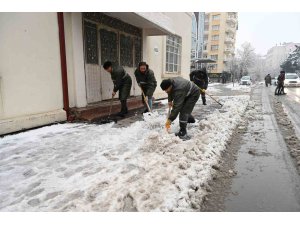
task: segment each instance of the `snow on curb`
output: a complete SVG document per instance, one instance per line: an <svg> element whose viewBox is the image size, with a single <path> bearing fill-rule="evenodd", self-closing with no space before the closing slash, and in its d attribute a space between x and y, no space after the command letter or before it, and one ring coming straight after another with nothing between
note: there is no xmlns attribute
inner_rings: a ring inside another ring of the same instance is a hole
<svg viewBox="0 0 300 225"><path fill-rule="evenodd" d="M236 126L240 123L243 114L249 102L249 96L237 96L233 97L219 97L225 104L220 110L216 110L211 114L207 115L207 119L189 126L188 131L192 139L184 142L173 134L168 134L163 128L166 116L155 112L150 116L144 113L145 121L139 121L126 128L114 128L112 124L100 125L64 124L51 126L15 135L5 137L0 140L1 151L0 156L0 199L0 211L11 211L175 211L199 211L202 200L205 195L208 181L212 179L213 171L212 166L217 165L221 155ZM173 131L178 130L178 120L172 127Z"/></svg>

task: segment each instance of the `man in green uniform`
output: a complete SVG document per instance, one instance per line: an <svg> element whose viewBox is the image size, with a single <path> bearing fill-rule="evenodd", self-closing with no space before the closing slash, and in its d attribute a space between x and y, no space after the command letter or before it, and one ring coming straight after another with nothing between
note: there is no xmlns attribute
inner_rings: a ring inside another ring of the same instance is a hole
<svg viewBox="0 0 300 225"><path fill-rule="evenodd" d="M200 94L199 89L196 84L181 77L176 77L174 78L166 79L161 82L161 87L168 95L168 99L169 107L173 107L165 125L167 129L169 129L172 121L174 121L179 113L179 121L180 129L176 136L183 137L187 134L186 128L189 116L192 112L195 105L199 98Z"/></svg>
<svg viewBox="0 0 300 225"><path fill-rule="evenodd" d="M201 68L203 69L192 71L190 74L190 80L196 84L200 89L201 96L203 105L207 105L206 104L205 90L207 90L208 86L208 76L206 70L206 68Z"/></svg>
<svg viewBox="0 0 300 225"><path fill-rule="evenodd" d="M104 69L111 74L111 78L113 82L114 86L114 87L112 94L112 98L113 97L115 96L117 91L119 91L119 99L121 103L121 110L118 114L118 116L125 117L125 114L129 113L128 112L127 103L127 99L130 95L130 92L132 84L132 80L129 74L125 71L123 67L118 65L113 65L111 61L106 61L103 65Z"/></svg>
<svg viewBox="0 0 300 225"><path fill-rule="evenodd" d="M145 98L147 95L147 100L150 110L152 110L152 97L157 85L157 82L154 75L154 72L150 69L149 68L148 64L145 63L147 62L140 62L137 69L136 69L134 73L138 84L141 88L143 91L145 95ZM148 108L146 106L146 110L143 112L148 112ZM142 98L144 104L147 104L144 102L144 98Z"/></svg>

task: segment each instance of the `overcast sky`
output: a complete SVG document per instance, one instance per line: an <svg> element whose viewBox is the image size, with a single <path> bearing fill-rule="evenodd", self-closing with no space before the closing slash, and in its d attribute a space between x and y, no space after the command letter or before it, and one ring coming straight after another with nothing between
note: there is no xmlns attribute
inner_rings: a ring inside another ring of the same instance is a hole
<svg viewBox="0 0 300 225"><path fill-rule="evenodd" d="M239 28L237 32L237 39L236 48L240 48L241 44L247 41L250 42L255 49L255 52L260 54L265 55L269 49L277 44L284 42L296 42L300 43L300 13L282 13L278 12L258 13L247 13L239 12L238 14Z"/></svg>

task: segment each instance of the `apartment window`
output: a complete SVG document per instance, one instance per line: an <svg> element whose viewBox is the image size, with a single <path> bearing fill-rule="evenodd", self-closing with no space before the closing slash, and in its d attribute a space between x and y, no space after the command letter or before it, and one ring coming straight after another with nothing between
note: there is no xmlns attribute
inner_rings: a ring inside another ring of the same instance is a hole
<svg viewBox="0 0 300 225"><path fill-rule="evenodd" d="M218 55L211 55L211 59L216 60L218 60Z"/></svg>
<svg viewBox="0 0 300 225"><path fill-rule="evenodd" d="M214 20L220 20L220 14L216 15L213 15L212 18Z"/></svg>
<svg viewBox="0 0 300 225"><path fill-rule="evenodd" d="M219 25L213 25L212 28L212 30L219 30Z"/></svg>
<svg viewBox="0 0 300 225"><path fill-rule="evenodd" d="M207 44L206 46L205 44L203 49L206 50L207 50Z"/></svg>
<svg viewBox="0 0 300 225"><path fill-rule="evenodd" d="M212 38L212 40L217 41L215 40L219 40L219 35L213 35Z"/></svg>
<svg viewBox="0 0 300 225"><path fill-rule="evenodd" d="M212 51L217 50L218 50L218 45L211 45L211 49Z"/></svg>
<svg viewBox="0 0 300 225"><path fill-rule="evenodd" d="M208 31L209 30L209 26L207 25L205 25L204 28L205 31Z"/></svg>
<svg viewBox="0 0 300 225"><path fill-rule="evenodd" d="M204 41L208 41L208 35L204 35Z"/></svg>
<svg viewBox="0 0 300 225"><path fill-rule="evenodd" d="M211 64L211 65L210 69L213 70L217 70L218 65L216 64Z"/></svg>
<svg viewBox="0 0 300 225"><path fill-rule="evenodd" d="M180 72L181 58L181 54L182 42L181 37L168 35L170 36L167 36L166 49L166 72L176 73Z"/></svg>

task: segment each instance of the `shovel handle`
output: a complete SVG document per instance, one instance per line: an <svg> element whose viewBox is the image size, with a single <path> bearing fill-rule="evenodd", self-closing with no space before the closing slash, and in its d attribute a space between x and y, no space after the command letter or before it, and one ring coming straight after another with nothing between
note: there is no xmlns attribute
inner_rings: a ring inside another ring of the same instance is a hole
<svg viewBox="0 0 300 225"><path fill-rule="evenodd" d="M113 102L114 96L112 96L110 104L110 109L108 117L109 118L111 114Z"/></svg>
<svg viewBox="0 0 300 225"><path fill-rule="evenodd" d="M221 107L224 105L222 104L210 95L206 93L205 89L201 89L201 88L199 89L211 98L220 105L221 105Z"/></svg>
<svg viewBox="0 0 300 225"><path fill-rule="evenodd" d="M142 89L141 87L141 89L142 95L145 103L147 107L149 112L152 112L152 110L151 110L147 101L144 93Z"/></svg>

